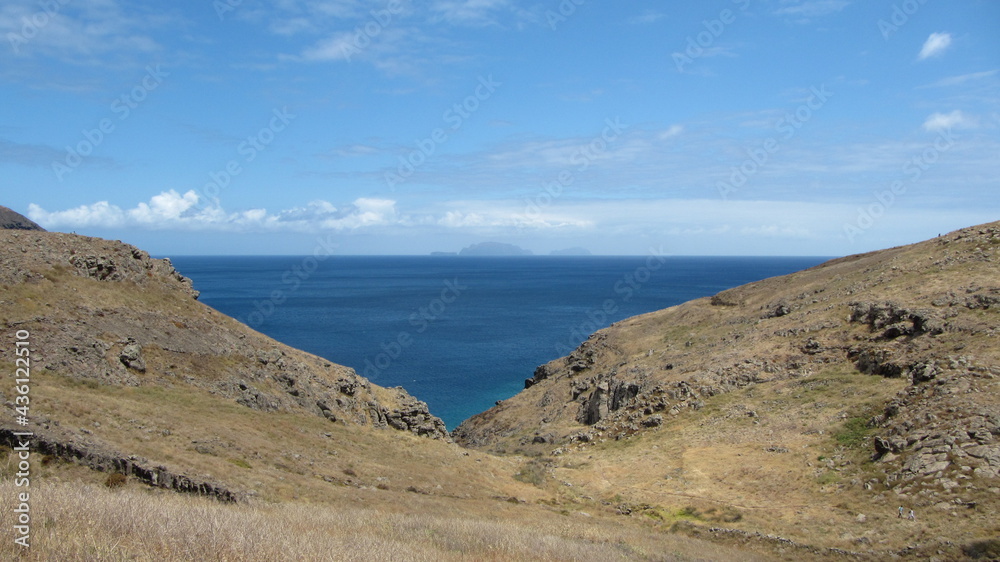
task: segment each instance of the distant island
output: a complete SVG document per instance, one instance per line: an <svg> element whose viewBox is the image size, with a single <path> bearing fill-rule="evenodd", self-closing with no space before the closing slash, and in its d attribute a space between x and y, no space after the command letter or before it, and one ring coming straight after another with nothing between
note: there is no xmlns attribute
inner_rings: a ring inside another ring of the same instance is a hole
<svg viewBox="0 0 1000 562"><path fill-rule="evenodd" d="M527 256L534 254L530 251L515 245L496 242L484 242L475 244L462 249L458 254L460 256Z"/></svg>
<svg viewBox="0 0 1000 562"><path fill-rule="evenodd" d="M435 251L430 253L431 256L531 256L535 254L530 250L525 249L513 244L497 242L484 242L467 246L458 252L440 251ZM588 256L593 255L588 249L581 247L573 247L564 249L551 251L548 255L555 256Z"/></svg>
<svg viewBox="0 0 1000 562"><path fill-rule="evenodd" d="M587 249L582 247L574 247L561 250L554 250L550 252L550 255L557 256L589 256L593 254Z"/></svg>

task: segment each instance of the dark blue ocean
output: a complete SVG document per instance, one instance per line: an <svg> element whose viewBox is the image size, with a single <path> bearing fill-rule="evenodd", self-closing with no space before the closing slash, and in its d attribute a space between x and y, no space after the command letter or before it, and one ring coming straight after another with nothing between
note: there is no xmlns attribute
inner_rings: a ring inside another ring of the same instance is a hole
<svg viewBox="0 0 1000 562"><path fill-rule="evenodd" d="M381 386L401 386L420 399L451 428L467 418L520 391L537 366L568 353L594 331L621 319L675 305L746 283L811 267L828 259L816 257L472 257L443 256L369 257L333 256L320 261L310 257L187 256L171 258L178 271L192 279L202 302L284 343L353 368Z"/></svg>

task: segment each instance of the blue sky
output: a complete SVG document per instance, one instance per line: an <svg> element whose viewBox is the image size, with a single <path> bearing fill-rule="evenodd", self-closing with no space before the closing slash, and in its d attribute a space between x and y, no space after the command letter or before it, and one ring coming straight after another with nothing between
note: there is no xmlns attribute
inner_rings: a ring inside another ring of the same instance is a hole
<svg viewBox="0 0 1000 562"><path fill-rule="evenodd" d="M343 254L422 254L490 240L517 244L539 253L580 245L600 254L645 254L655 247L672 254L767 255L842 255L925 239L950 229L1000 219L1000 2L967 0L724 0L697 2L562 0L209 0L151 4L121 0L8 0L0 9L0 201L48 228L124 240L159 254L307 254L332 245Z"/></svg>

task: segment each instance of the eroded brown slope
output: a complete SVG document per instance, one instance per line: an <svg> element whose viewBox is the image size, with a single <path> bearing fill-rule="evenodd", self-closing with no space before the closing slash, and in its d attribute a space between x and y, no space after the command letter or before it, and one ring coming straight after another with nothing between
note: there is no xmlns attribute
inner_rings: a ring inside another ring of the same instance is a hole
<svg viewBox="0 0 1000 562"><path fill-rule="evenodd" d="M915 245L839 259L797 274L765 280L672 308L625 320L594 335L571 355L540 367L523 392L464 423L453 434L458 442L481 449L542 455L538 464L551 477L592 496L625 503L625 510L651 514L694 506L696 514L715 507L738 521L736 528L782 534L810 544L854 548L888 548L958 537L971 540L1000 532L990 514L1000 511L1000 343L1000 222L967 229ZM926 517L912 528L897 529L889 518L900 503Z"/></svg>
<svg viewBox="0 0 1000 562"><path fill-rule="evenodd" d="M210 431L186 444L177 444L169 425L144 418L140 398L131 419L120 420L115 410L124 409L125 395L110 400L104 413L86 424L79 419L80 397L90 393L92 402L127 389L154 401L152 388L164 393L160 401L182 400L184 394L212 396L252 413L278 413L313 416L332 428L363 427L400 431L438 439L447 439L444 424L404 390L378 387L349 369L277 342L198 302L190 281L176 272L168 260L151 259L147 253L126 244L68 234L0 230L0 328L9 342L19 330L30 334L35 403L27 430L34 431L42 452L77 458L103 470L116 470L172 487L193 487L189 481L173 486L177 477L190 474L190 467L168 462L172 446L203 451L225 450L216 444L219 432ZM139 447L132 441L152 427L162 442L175 441L157 456L155 446ZM0 430L17 431L12 411L0 418ZM13 373L14 351L5 345L1 365ZM200 477L186 476L197 489ZM10 388L0 389L9 402ZM261 424L271 423L266 416L258 416ZM211 417L212 411L192 415ZM178 402L173 411L186 407Z"/></svg>

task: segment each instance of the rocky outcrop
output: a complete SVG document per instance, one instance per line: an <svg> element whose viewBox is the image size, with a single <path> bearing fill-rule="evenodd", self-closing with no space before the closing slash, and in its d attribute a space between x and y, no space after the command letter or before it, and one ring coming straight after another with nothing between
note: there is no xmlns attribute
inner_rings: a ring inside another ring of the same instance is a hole
<svg viewBox="0 0 1000 562"><path fill-rule="evenodd" d="M400 393L400 406L391 410L381 407L377 410L377 416L388 426L398 430L407 431L423 436L438 438L448 438L448 431L442 420L430 414L426 403L405 394L402 389L398 389Z"/></svg>
<svg viewBox="0 0 1000 562"><path fill-rule="evenodd" d="M141 355L141 346L133 339L129 339L119 356L120 361L127 367L143 374L146 370L146 366Z"/></svg>
<svg viewBox="0 0 1000 562"><path fill-rule="evenodd" d="M905 336L916 336L924 334L938 335L944 332L944 323L929 310L911 310L892 302L877 303L869 302L852 302L850 321L863 323L869 326L871 330L881 332L881 337L890 340Z"/></svg>
<svg viewBox="0 0 1000 562"><path fill-rule="evenodd" d="M50 435L46 432L36 430L30 440L32 451L67 462L75 463L100 472L117 473L133 478L149 486L179 492L196 494L231 503L247 499L247 493L227 489L219 483L192 477L160 465L153 465L146 459L132 455L128 456L115 452L100 444L90 441L79 442L69 438ZM23 438L14 435L15 430L0 428L0 443L13 448L23 442Z"/></svg>
<svg viewBox="0 0 1000 562"><path fill-rule="evenodd" d="M873 440L873 460L880 464L887 477L881 484L902 494L948 501L967 495L983 482L997 481L1000 477L1000 406L983 393L1000 377L1000 368L978 364L969 357L949 357L942 365L932 364L918 368L911 387L885 407L884 411L869 423L878 430ZM929 377L923 375L929 372L934 374Z"/></svg>
<svg viewBox="0 0 1000 562"><path fill-rule="evenodd" d="M535 369L532 377L525 380L524 387L525 389L529 388L537 383L550 377L553 373L553 372L548 365L541 365Z"/></svg>
<svg viewBox="0 0 1000 562"><path fill-rule="evenodd" d="M593 425L613 412L617 411L634 400L640 391L639 385L635 383L612 378L608 381L598 383L593 391L583 401L577 415L577 420L584 425Z"/></svg>
<svg viewBox="0 0 1000 562"><path fill-rule="evenodd" d="M154 259L146 252L128 244L70 234L24 231L0 231L0 238L4 251L0 251L0 283L11 285L31 281L39 281L68 270L78 275L101 281L129 283L145 288L157 286L179 291L196 300L198 292L193 289L192 281L179 273L168 259Z"/></svg>
<svg viewBox="0 0 1000 562"><path fill-rule="evenodd" d="M149 277L160 276L177 281L186 288L188 293L194 298L198 298L198 292L193 290L192 281L179 273L173 266L169 259L152 259L148 253L131 246L125 246L124 251L109 255L74 255L69 258L69 263L73 265L79 274L101 281L124 281L141 282L143 276Z"/></svg>

